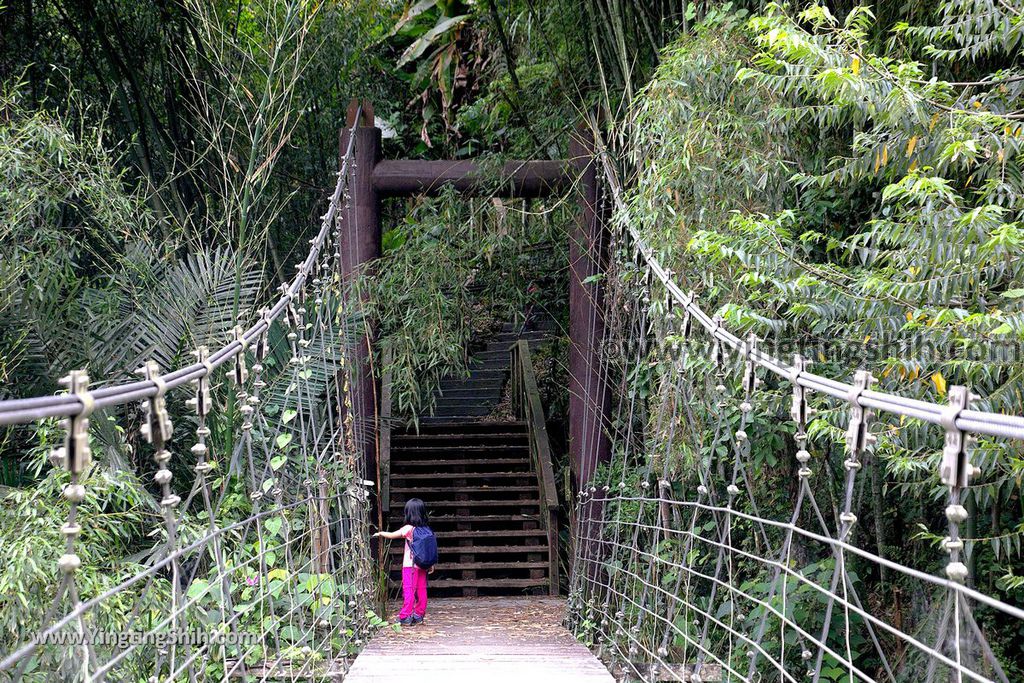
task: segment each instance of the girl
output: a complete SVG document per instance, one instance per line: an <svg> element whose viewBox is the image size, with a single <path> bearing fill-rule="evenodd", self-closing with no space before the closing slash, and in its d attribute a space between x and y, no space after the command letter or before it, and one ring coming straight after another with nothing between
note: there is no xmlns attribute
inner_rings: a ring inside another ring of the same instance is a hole
<svg viewBox="0 0 1024 683"><path fill-rule="evenodd" d="M427 512L424 502L418 498L411 498L406 503L404 509L404 526L393 532L383 531L374 533L374 537L381 537L394 540L400 538L405 540L402 574L403 606L397 621L404 626L419 625L424 619L427 603L427 575L433 572L433 566L428 570L416 565L414 561L411 546L416 528L429 528Z"/></svg>

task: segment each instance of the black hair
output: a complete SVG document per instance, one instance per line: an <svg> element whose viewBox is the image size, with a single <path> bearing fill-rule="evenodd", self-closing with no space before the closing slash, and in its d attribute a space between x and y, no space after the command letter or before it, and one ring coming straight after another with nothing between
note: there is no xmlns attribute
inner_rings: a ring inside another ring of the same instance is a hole
<svg viewBox="0 0 1024 683"><path fill-rule="evenodd" d="M428 517L425 504L420 498L411 498L405 503L404 512L405 524L411 525L415 527L423 527L428 526Z"/></svg>

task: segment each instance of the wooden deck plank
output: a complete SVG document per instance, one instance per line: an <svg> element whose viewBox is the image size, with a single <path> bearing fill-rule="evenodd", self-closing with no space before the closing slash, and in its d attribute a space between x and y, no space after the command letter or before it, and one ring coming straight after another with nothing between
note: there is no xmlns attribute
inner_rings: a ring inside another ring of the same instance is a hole
<svg viewBox="0 0 1024 683"><path fill-rule="evenodd" d="M563 627L564 600L550 597L453 598L430 600L425 623L418 626L404 628L399 632L384 628L377 634L353 663L344 679L345 683L372 683L418 681L425 683L500 682L510 681L536 683L556 681L591 683L614 683L614 678L593 654Z"/></svg>

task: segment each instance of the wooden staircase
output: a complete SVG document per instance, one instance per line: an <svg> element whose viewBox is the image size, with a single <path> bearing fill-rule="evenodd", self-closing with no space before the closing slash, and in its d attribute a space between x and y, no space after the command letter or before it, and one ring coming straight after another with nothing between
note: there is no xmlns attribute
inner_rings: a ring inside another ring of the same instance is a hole
<svg viewBox="0 0 1024 683"><path fill-rule="evenodd" d="M493 346L486 347L488 372L506 375L496 382L489 376L468 379L457 400L445 402L443 414L421 421L418 429L391 431L389 418L382 422L381 497L389 528L398 528L403 522L403 505L411 497L424 499L438 543L440 560L429 582L431 596L519 595L529 593L558 595L559 586L558 563L558 503L544 418L529 353L533 338L503 339L505 360L499 359ZM506 377L510 377L514 420L498 421L483 419L498 402ZM399 584L404 543L392 543L388 562L393 587ZM388 398L386 385L382 398Z"/></svg>
<svg viewBox="0 0 1024 683"><path fill-rule="evenodd" d="M484 418L490 415L501 399L501 394L510 373L510 347L520 341L527 341L534 349L550 335L554 324L549 320L543 319L531 323L527 330L508 322L482 345L471 353L468 376L455 376L444 378L435 393L435 407L433 415L420 417L423 424L449 422L466 418Z"/></svg>
<svg viewBox="0 0 1024 683"><path fill-rule="evenodd" d="M430 580L431 595L486 595L530 592L549 593L551 589L552 554L542 516L540 488L531 464L529 433L525 422L468 422L424 425L418 433L392 434L391 457L390 519L392 528L401 524L404 502L411 497L421 497L428 505L431 526L438 540L440 561ZM401 567L402 543L393 545L391 567Z"/></svg>

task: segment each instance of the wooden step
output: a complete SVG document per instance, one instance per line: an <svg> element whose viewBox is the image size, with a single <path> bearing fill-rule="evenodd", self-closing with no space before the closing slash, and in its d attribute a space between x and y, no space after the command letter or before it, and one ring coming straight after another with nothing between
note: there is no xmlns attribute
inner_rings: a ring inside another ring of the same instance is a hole
<svg viewBox="0 0 1024 683"><path fill-rule="evenodd" d="M471 357L473 359L496 359L511 362L510 352L507 348L503 350L493 348L474 352Z"/></svg>
<svg viewBox="0 0 1024 683"><path fill-rule="evenodd" d="M442 381L454 381L466 379L483 378L490 378L502 374L503 371L475 370L470 370L465 374L462 373L449 375L443 378Z"/></svg>
<svg viewBox="0 0 1024 683"><path fill-rule="evenodd" d="M522 458L467 459L423 460L404 460L392 462L392 467L429 467L444 471L439 477L449 477L455 474L447 469L453 466L488 466L509 465L528 466L530 462L529 458Z"/></svg>
<svg viewBox="0 0 1024 683"><path fill-rule="evenodd" d="M498 401L501 397L501 391L480 391L476 389L468 390L454 390L445 393L437 392L434 393L435 402L447 401L450 402L486 404Z"/></svg>
<svg viewBox="0 0 1024 683"><path fill-rule="evenodd" d="M493 341L487 344L483 349L482 353L502 353L509 354L511 348L518 340L510 341ZM529 345L532 351L542 345L548 338L545 337L529 339ZM473 354L474 358L479 352L474 352Z"/></svg>
<svg viewBox="0 0 1024 683"><path fill-rule="evenodd" d="M487 545L457 546L439 545L439 553L446 555L456 553L477 555L482 554L516 554L525 552L546 554L549 546L545 543L536 545ZM391 548L391 555L402 555L405 549L401 546Z"/></svg>
<svg viewBox="0 0 1024 683"><path fill-rule="evenodd" d="M481 370L484 374L477 376L471 376L467 378L446 378L441 380L437 387L441 392L452 390L472 390L477 389L490 392L502 392L508 380L506 371L500 370Z"/></svg>
<svg viewBox="0 0 1024 683"><path fill-rule="evenodd" d="M489 400L495 400L502 395L506 382L500 377L493 380L475 380L463 382L443 382L433 393L435 398L446 396L462 398L473 397L461 392L478 392Z"/></svg>
<svg viewBox="0 0 1024 683"><path fill-rule="evenodd" d="M476 431L488 431L496 421L488 417L458 417L424 416L419 419L420 430L431 429L435 431L450 431L455 427L462 428L466 428L475 423L483 425L483 427Z"/></svg>
<svg viewBox="0 0 1024 683"><path fill-rule="evenodd" d="M440 562L435 566L435 570L439 572L455 572L463 570L516 570L549 569L549 563L545 561L533 562L524 561L520 562L513 561L509 562L503 561L491 562L483 562L447 563ZM391 570L392 575L400 573L401 567L396 567ZM437 580L431 577L430 581Z"/></svg>
<svg viewBox="0 0 1024 683"><path fill-rule="evenodd" d="M412 480L429 480L448 481L454 479L508 479L512 478L519 479L535 479L535 474L530 471L521 472L507 471L497 472L456 472L434 473L392 473L391 480L405 479Z"/></svg>
<svg viewBox="0 0 1024 683"><path fill-rule="evenodd" d="M505 374L509 373L508 363L497 360L487 360L473 359L469 361L469 366L474 372L481 371L499 372Z"/></svg>
<svg viewBox="0 0 1024 683"><path fill-rule="evenodd" d="M434 406L435 410L439 410L443 408L450 408L490 410L499 402L500 396L496 395L488 396L482 396L454 397L438 395L434 397Z"/></svg>
<svg viewBox="0 0 1024 683"><path fill-rule="evenodd" d="M440 563L436 566L438 571L481 570L506 570L529 569L545 569L549 568L549 563L541 561L539 562L509 562L499 561L497 562L477 562L455 563Z"/></svg>
<svg viewBox="0 0 1024 683"><path fill-rule="evenodd" d="M536 486L523 486L519 487L509 487L509 491L496 487L472 489L435 489L423 488L392 495L392 508L403 507L407 498L417 497L425 500L429 510L435 501L462 507L472 507L472 503L491 501L497 504L515 505L528 502L535 503L538 499L538 491Z"/></svg>
<svg viewBox="0 0 1024 683"><path fill-rule="evenodd" d="M465 400L478 398L483 399L496 399L500 397L501 391L501 385L496 383L482 387L450 388L441 387L434 394L440 398L448 398L461 399Z"/></svg>
<svg viewBox="0 0 1024 683"><path fill-rule="evenodd" d="M530 339L551 334L547 328L534 328L522 329L517 326L500 331L488 339L493 340L509 340L513 342L519 339Z"/></svg>
<svg viewBox="0 0 1024 683"><path fill-rule="evenodd" d="M538 529L536 530L504 530L492 531L488 530L458 531L439 531L434 534L439 540L454 539L500 538L521 537L538 537L547 538L547 531Z"/></svg>
<svg viewBox="0 0 1024 683"><path fill-rule="evenodd" d="M424 445L410 446L405 444L393 446L392 451L392 460L398 454L414 456L421 454L442 454L447 455L451 454L468 453L472 454L483 453L516 454L529 450L528 443L511 445L466 445L456 444L434 445Z"/></svg>
<svg viewBox="0 0 1024 683"><path fill-rule="evenodd" d="M447 494L492 492L496 493L507 492L511 493L522 492L537 492L537 486L488 486L484 485L472 486L431 486L427 485L418 487L391 487L392 495L398 494L402 495L415 494L418 498L420 493L442 493Z"/></svg>
<svg viewBox="0 0 1024 683"><path fill-rule="evenodd" d="M497 392L483 392L474 391L468 392L435 393L433 397L435 410L445 407L474 407L490 409L501 401L501 394Z"/></svg>
<svg viewBox="0 0 1024 683"><path fill-rule="evenodd" d="M517 588L546 587L550 584L546 577L541 578L519 579L454 579L438 579L428 581L428 587L434 590L448 588Z"/></svg>
<svg viewBox="0 0 1024 683"><path fill-rule="evenodd" d="M513 523L539 521L539 514L522 513L510 515L506 514L492 515L483 514L430 516L430 521L431 525L450 523L464 523L468 522L477 523L489 523L506 522Z"/></svg>
<svg viewBox="0 0 1024 683"><path fill-rule="evenodd" d="M497 371L493 372L489 371L485 375L477 377L459 378L450 378L442 379L437 388L443 392L451 390L464 390L481 389L487 391L494 391L499 392L504 388L506 380L503 372Z"/></svg>
<svg viewBox="0 0 1024 683"><path fill-rule="evenodd" d="M535 507L539 506L539 500L536 498L526 499L488 500L458 500L454 501L446 500L429 502L429 508L448 507L472 508L483 507ZM391 502L391 509L402 509L406 503L403 502Z"/></svg>
<svg viewBox="0 0 1024 683"><path fill-rule="evenodd" d="M524 432L504 431L500 432L476 434L424 434L420 435L410 434L392 434L392 449L404 448L412 446L420 446L436 444L440 445L459 444L483 444L494 442L499 444L506 443L512 445L518 442L528 443L528 434Z"/></svg>
<svg viewBox="0 0 1024 683"><path fill-rule="evenodd" d="M443 401L437 401L434 407L433 416L438 417L486 417L490 415L494 407L493 405L469 405L458 403L447 403Z"/></svg>
<svg viewBox="0 0 1024 683"><path fill-rule="evenodd" d="M433 499L428 496L425 500L431 523L435 521L443 522L454 521L471 521L477 517L482 522L496 522L503 518L510 522L530 521L536 518L539 513L535 505L527 506L535 509L522 511L518 510L473 509L472 505L466 506L469 510L445 509L433 509ZM404 518L403 513L404 503L390 506L391 526L400 526ZM513 499L511 503L501 502L513 508L522 506L518 500ZM465 501L453 501L460 505Z"/></svg>
<svg viewBox="0 0 1024 683"><path fill-rule="evenodd" d="M487 371L509 373L510 359L504 356L498 357L479 358L475 357L470 359L467 364L471 372Z"/></svg>
<svg viewBox="0 0 1024 683"><path fill-rule="evenodd" d="M466 434L489 433L500 430L526 432L526 423L522 421L478 420L465 420L451 419L443 421L435 421L428 424L421 423L419 431L413 430L409 433L428 434L461 432Z"/></svg>
<svg viewBox="0 0 1024 683"><path fill-rule="evenodd" d="M439 404L444 402L471 405L489 405L497 402L501 397L500 392L487 393L474 391L466 394L442 394L436 393L434 396L435 403Z"/></svg>

